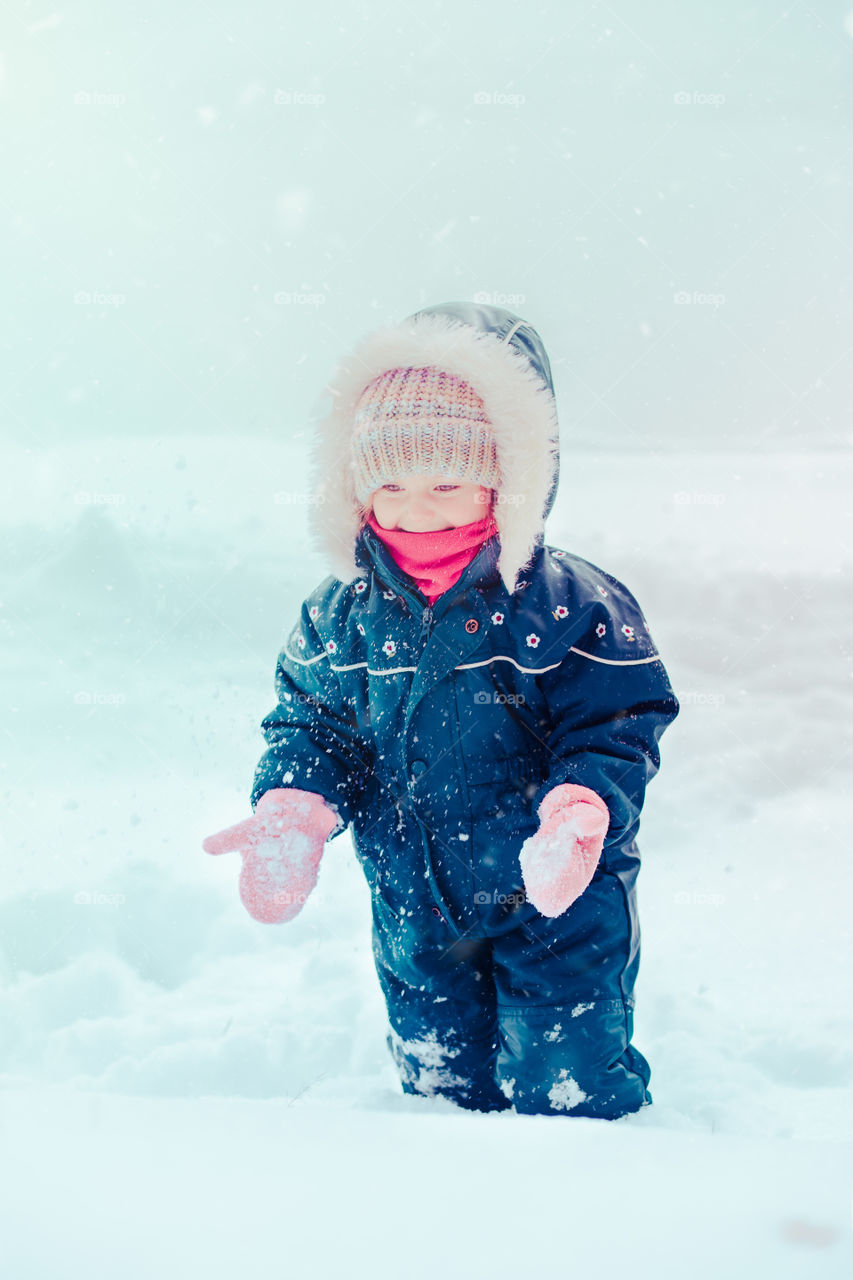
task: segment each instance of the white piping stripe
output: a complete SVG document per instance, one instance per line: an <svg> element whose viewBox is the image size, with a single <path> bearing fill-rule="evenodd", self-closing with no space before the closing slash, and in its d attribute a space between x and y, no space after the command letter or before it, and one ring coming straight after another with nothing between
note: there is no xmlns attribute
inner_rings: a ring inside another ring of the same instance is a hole
<svg viewBox="0 0 853 1280"><path fill-rule="evenodd" d="M524 667L508 655L495 655L487 659L467 664L458 664L453 670L471 669L486 665L497 660L504 660L509 662L521 672L528 674L540 674L560 666L561 662L538 668ZM336 665L330 662L330 668L335 671L344 672L364 667L370 675L391 675L407 672L416 672L419 668L411 666L383 669L372 669L366 661L345 665ZM659 655L655 654L645 658L630 660L616 660L599 657L572 646L569 651L597 662L609 665L640 665L659 660ZM307 666L329 656L323 653L308 660L303 660L295 657L285 650L285 655L299 665Z"/></svg>
<svg viewBox="0 0 853 1280"><path fill-rule="evenodd" d="M404 672L416 672L418 667L402 667L379 670L369 668L368 664L365 662L349 665L351 666L336 666L332 665L332 669L338 671L343 671L352 670L358 667L364 666L369 674L378 675L392 675Z"/></svg>
<svg viewBox="0 0 853 1280"><path fill-rule="evenodd" d="M329 656L324 652L306 660L297 657L293 655L285 648L284 650L285 656L298 665L309 666Z"/></svg>
<svg viewBox="0 0 853 1280"><path fill-rule="evenodd" d="M505 660L511 662L520 672L535 674L545 672L561 665L559 662L551 665L539 668L532 668L522 666L511 657L507 655L494 655L494 657L474 663L458 665L454 670L469 669L479 667L496 660Z"/></svg>
<svg viewBox="0 0 853 1280"><path fill-rule="evenodd" d="M659 655L655 654L645 658L632 660L613 660L600 657L585 652L573 646L569 650L594 661L611 665L639 665L648 663L659 660Z"/></svg>
<svg viewBox="0 0 853 1280"><path fill-rule="evenodd" d="M503 340L503 344L508 344L517 330L526 322L520 319L511 329Z"/></svg>

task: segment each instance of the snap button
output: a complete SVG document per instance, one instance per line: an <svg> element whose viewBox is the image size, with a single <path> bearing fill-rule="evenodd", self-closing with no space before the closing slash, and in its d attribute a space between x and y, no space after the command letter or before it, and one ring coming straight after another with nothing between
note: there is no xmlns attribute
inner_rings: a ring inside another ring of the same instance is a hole
<svg viewBox="0 0 853 1280"><path fill-rule="evenodd" d="M477 631L479 627L479 623L477 619L473 618L469 618L465 623L465 630L469 633L473 633Z"/></svg>
<svg viewBox="0 0 853 1280"><path fill-rule="evenodd" d="M411 771L414 777L419 777L425 772L428 766L424 760L418 759L412 761L411 766Z"/></svg>

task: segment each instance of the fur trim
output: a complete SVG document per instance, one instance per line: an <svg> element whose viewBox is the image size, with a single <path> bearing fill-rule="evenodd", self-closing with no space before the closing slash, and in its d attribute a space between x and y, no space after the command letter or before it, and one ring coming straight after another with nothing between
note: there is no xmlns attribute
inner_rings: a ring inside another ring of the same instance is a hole
<svg viewBox="0 0 853 1280"><path fill-rule="evenodd" d="M309 521L316 544L340 581L349 582L360 573L355 560L355 542L367 515L356 496L349 459L354 409L361 392L373 378L390 368L436 366L466 380L482 398L495 435L501 483L494 511L500 539L499 573L511 595L543 536L546 503L558 463L556 408L552 394L524 354L494 334L445 315L417 314L397 326L387 326L366 336L340 365L325 390L333 397L333 409L316 424L311 460L313 502L309 509Z"/></svg>

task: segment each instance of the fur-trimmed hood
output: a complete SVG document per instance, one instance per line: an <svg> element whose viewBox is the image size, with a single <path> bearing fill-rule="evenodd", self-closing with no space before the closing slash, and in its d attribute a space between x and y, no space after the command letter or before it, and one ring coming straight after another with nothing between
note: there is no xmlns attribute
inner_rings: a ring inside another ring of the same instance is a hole
<svg viewBox="0 0 853 1280"><path fill-rule="evenodd" d="M544 539L544 522L552 507L559 479L559 434L549 359L537 331L528 323L502 307L464 302L452 302L422 309L395 326L387 326L366 336L339 365L326 389L333 402L331 410L315 424L311 459L313 502L308 511L313 538L335 576L347 583L361 574L355 558L356 541L364 525L366 512L355 494L349 458L355 405L362 391L373 378L390 368L436 366L467 381L482 399L495 435L501 483L494 510L500 545L498 571L508 591L513 594L520 574Z"/></svg>

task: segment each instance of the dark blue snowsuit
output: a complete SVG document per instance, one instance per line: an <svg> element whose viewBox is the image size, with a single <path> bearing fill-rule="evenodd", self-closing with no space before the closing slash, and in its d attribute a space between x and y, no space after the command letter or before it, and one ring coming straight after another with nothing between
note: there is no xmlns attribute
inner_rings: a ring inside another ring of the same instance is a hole
<svg viewBox="0 0 853 1280"><path fill-rule="evenodd" d="M291 786L319 793L338 808L343 828L351 824L355 851L371 889L373 953L390 1020L389 1045L406 1091L445 1096L468 1108L615 1118L651 1102L649 1064L631 1042L640 939L635 885L640 863L636 838L646 785L659 768L658 740L680 709L638 603L622 583L579 556L541 544L512 596L497 573L497 537L490 539L433 607L367 527L358 536L355 559L364 576L348 584L329 576L312 592L279 656L276 677L278 703L261 725L268 747L256 770L251 805L272 787ZM525 898L518 858L522 842L537 831L536 808L547 792L564 781L589 787L604 799L612 815L600 863L586 891L558 918L543 917Z"/></svg>

